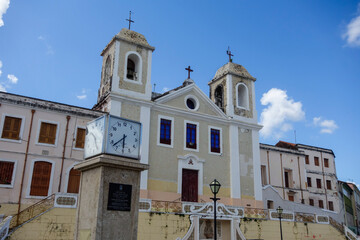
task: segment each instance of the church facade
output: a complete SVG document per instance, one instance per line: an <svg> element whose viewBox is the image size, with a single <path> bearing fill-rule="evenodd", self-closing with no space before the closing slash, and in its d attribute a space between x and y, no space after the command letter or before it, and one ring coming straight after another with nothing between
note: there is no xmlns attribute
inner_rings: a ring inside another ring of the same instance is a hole
<svg viewBox="0 0 360 240"><path fill-rule="evenodd" d="M217 71L213 79L209 82L210 92L210 98L204 94L192 79L188 78L178 87L162 94L151 93L151 68L153 47L149 45L144 36L136 32L123 28L120 33L115 36L102 52L103 60L102 80L100 86L98 101L94 108L118 116L142 122L142 132L141 163L151 164L149 171L143 173L141 179L141 197L149 199L160 199L168 201L180 200L193 202L208 201L211 194L208 184L215 178L221 183L222 187L219 193L223 202L230 205L258 207L262 206L262 197L260 173L259 134L260 126L257 122L257 114L255 106L254 84L255 80L243 66L231 62L227 63Z"/></svg>

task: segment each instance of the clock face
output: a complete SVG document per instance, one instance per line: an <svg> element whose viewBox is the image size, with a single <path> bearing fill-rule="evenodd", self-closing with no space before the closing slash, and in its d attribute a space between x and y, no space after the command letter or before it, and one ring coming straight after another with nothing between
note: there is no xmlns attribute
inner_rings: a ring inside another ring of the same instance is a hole
<svg viewBox="0 0 360 240"><path fill-rule="evenodd" d="M108 132L107 149L107 153L114 154L137 159L139 158L141 124L137 122L130 121L125 119L118 118L111 116L109 122Z"/></svg>
<svg viewBox="0 0 360 240"><path fill-rule="evenodd" d="M102 117L88 123L86 129L85 143L84 152L84 157L85 159L99 154L103 152L104 128L105 130L105 117Z"/></svg>

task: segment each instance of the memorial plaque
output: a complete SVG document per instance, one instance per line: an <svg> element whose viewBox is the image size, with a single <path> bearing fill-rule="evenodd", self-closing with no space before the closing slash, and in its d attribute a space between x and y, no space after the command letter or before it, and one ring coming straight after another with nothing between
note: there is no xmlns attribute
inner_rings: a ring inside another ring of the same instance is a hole
<svg viewBox="0 0 360 240"><path fill-rule="evenodd" d="M130 211L131 209L131 201L132 185L113 183L109 183L109 188L108 201L107 210L122 211Z"/></svg>

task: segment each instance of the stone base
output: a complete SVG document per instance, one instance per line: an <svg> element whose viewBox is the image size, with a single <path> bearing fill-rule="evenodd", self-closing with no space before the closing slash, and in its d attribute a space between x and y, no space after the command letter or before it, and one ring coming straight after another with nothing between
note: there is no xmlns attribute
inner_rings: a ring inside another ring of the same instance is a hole
<svg viewBox="0 0 360 240"><path fill-rule="evenodd" d="M77 219L75 233L75 239L81 240L86 239L96 240L105 239L120 239L133 240L137 239L138 213L138 207L140 187L140 175L141 171L149 169L148 165L139 163L138 161L120 157L103 154L89 159L75 166L75 169L82 171L81 178L79 199L77 213ZM129 211L108 210L108 205L109 187L110 183L131 185L131 205Z"/></svg>

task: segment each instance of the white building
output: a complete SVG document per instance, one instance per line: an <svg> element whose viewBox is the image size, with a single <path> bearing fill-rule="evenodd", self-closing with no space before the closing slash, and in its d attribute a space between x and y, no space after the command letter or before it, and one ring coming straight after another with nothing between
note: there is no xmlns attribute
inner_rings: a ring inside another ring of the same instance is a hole
<svg viewBox="0 0 360 240"><path fill-rule="evenodd" d="M277 190L281 197L286 200L297 202L336 212L340 212L340 203L338 195L336 170L335 163L335 156L332 150L328 149L300 144L296 144L280 141L275 146L260 144L262 183L264 185L270 185ZM269 199L268 208L273 208L274 204Z"/></svg>

